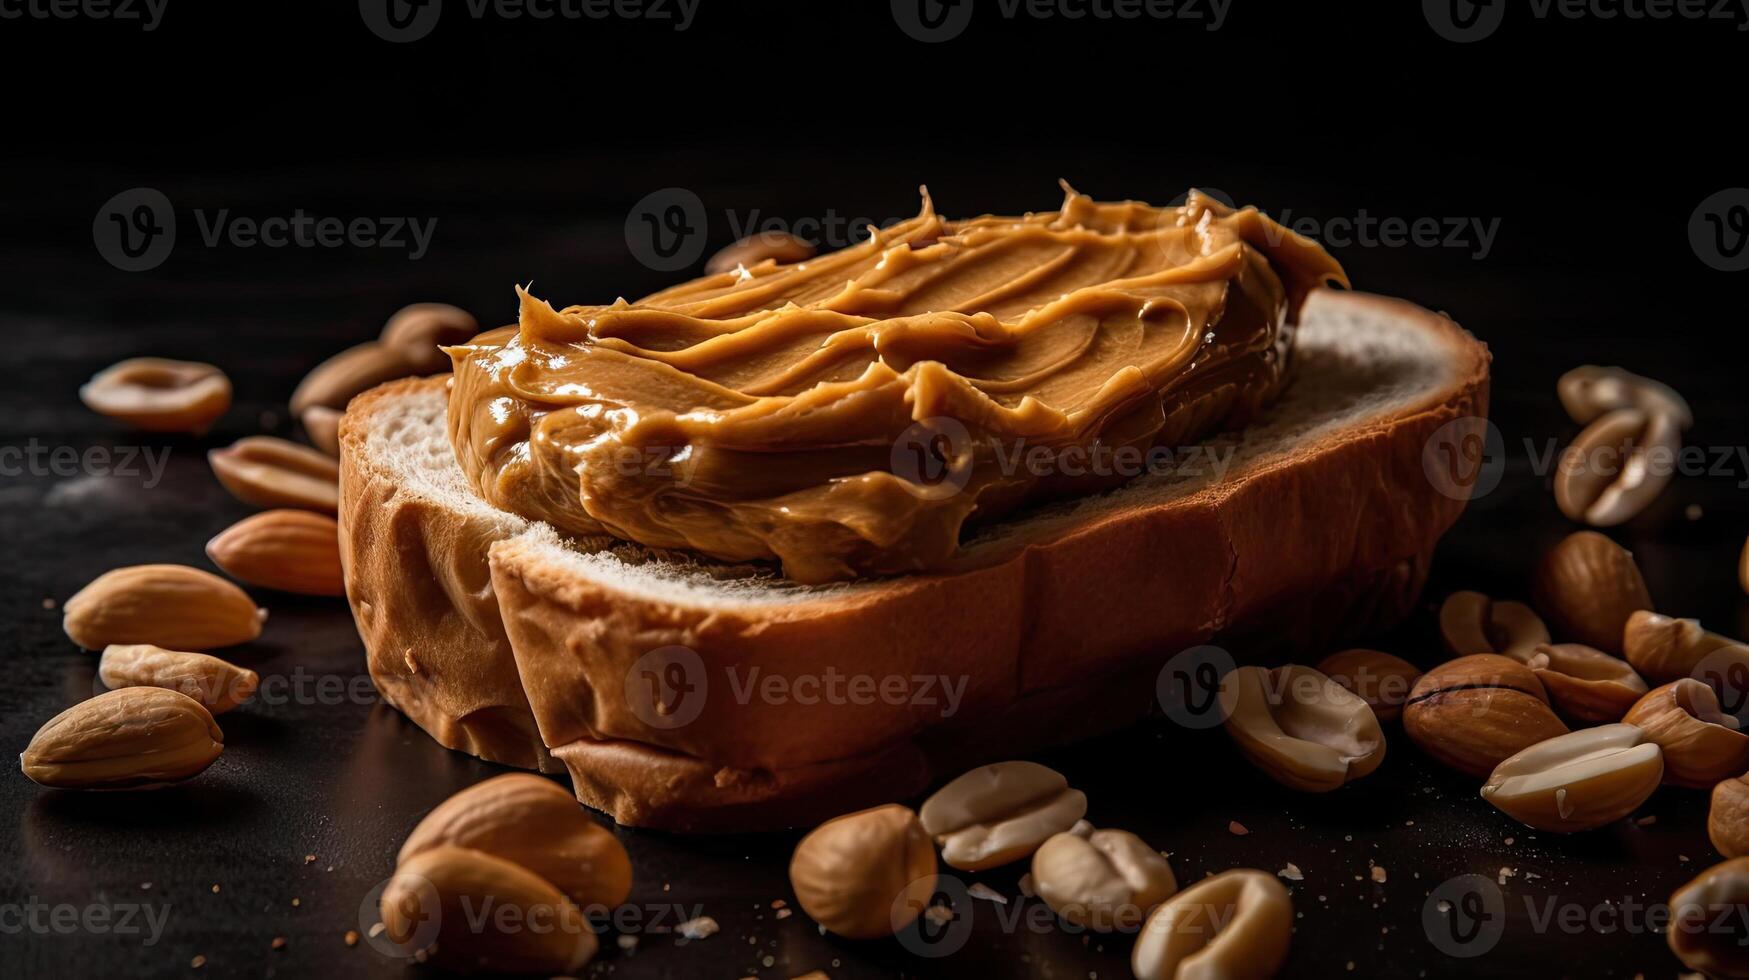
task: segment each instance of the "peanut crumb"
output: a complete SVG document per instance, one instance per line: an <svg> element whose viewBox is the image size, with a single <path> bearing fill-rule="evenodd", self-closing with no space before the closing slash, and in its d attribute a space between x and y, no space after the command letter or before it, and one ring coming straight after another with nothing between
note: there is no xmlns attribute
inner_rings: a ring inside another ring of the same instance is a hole
<svg viewBox="0 0 1749 980"><path fill-rule="evenodd" d="M1244 825L1236 821L1230 821L1228 828L1229 832L1238 836L1245 836L1250 834L1250 830Z"/></svg>
<svg viewBox="0 0 1749 980"><path fill-rule="evenodd" d="M195 955L190 962L191 969L200 969L206 964L207 960L204 955Z"/></svg>
<svg viewBox="0 0 1749 980"><path fill-rule="evenodd" d="M281 936L277 936L272 939L270 946L272 950L280 950L285 948L287 944L287 940Z"/></svg>
<svg viewBox="0 0 1749 980"><path fill-rule="evenodd" d="M1371 879L1376 883L1385 883L1388 877L1386 868L1379 865L1373 865L1370 870Z"/></svg>
<svg viewBox="0 0 1749 980"><path fill-rule="evenodd" d="M689 940L697 940L707 938L719 931L719 924L711 916L702 916L682 923L676 929L683 937Z"/></svg>
<svg viewBox="0 0 1749 980"><path fill-rule="evenodd" d="M381 922L377 922L370 927L368 934L371 938L375 938L381 935L386 930L386 925Z"/></svg>
<svg viewBox="0 0 1749 980"><path fill-rule="evenodd" d="M967 888L968 896L1001 904L1007 904L1008 900L1006 896L979 882L975 882Z"/></svg>
<svg viewBox="0 0 1749 980"><path fill-rule="evenodd" d="M313 863L317 860L317 856L314 854L306 854L303 859L305 866Z"/></svg>
<svg viewBox="0 0 1749 980"><path fill-rule="evenodd" d="M51 597L42 599L42 608L45 610L52 610L56 608L57 603L55 599Z"/></svg>
<svg viewBox="0 0 1749 980"><path fill-rule="evenodd" d="M1287 880L1294 881L1304 881L1304 876L1302 870L1294 862L1287 862L1284 868L1277 871L1277 875Z"/></svg>
<svg viewBox="0 0 1749 980"><path fill-rule="evenodd" d="M343 941L347 947L356 947L360 939L359 933L355 930L348 930L343 937Z"/></svg>
<svg viewBox="0 0 1749 980"><path fill-rule="evenodd" d="M775 916L778 920L786 919L792 915L792 910L785 908L776 911Z"/></svg>
<svg viewBox="0 0 1749 980"><path fill-rule="evenodd" d="M221 890L221 886L215 883L211 887L211 893L218 894Z"/></svg>
<svg viewBox="0 0 1749 980"><path fill-rule="evenodd" d="M301 904L301 899L297 897L293 897L290 901L291 907L299 907Z"/></svg>
<svg viewBox="0 0 1749 980"><path fill-rule="evenodd" d="M1636 825L1643 827L1654 825L1657 819L1656 815L1646 815L1635 820Z"/></svg>

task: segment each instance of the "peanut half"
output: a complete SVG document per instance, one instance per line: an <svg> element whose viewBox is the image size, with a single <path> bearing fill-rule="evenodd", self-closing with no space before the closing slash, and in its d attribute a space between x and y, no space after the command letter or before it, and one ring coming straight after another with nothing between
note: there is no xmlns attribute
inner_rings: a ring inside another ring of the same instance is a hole
<svg viewBox="0 0 1749 980"><path fill-rule="evenodd" d="M334 514L338 508L338 464L334 459L314 449L271 436L251 436L239 440L228 448L209 451L209 463L220 483L240 501L262 508L294 507Z"/></svg>
<svg viewBox="0 0 1749 980"><path fill-rule="evenodd" d="M377 341L367 341L333 355L313 369L300 383L290 397L291 414L301 417L311 406L321 406L342 411L353 397L380 384L416 374L416 369L399 350Z"/></svg>
<svg viewBox="0 0 1749 980"><path fill-rule="evenodd" d="M1588 724L1603 724L1617 722L1649 688L1646 683L1627 662L1582 644L1545 645L1538 647L1528 664L1560 712L1573 720Z"/></svg>
<svg viewBox="0 0 1749 980"><path fill-rule="evenodd" d="M804 911L825 929L846 938L863 939L889 935L905 927L925 909L934 894L937 868L931 841L915 813L906 807L891 804L841 816L822 824L799 841L788 870L793 890Z"/></svg>
<svg viewBox="0 0 1749 980"><path fill-rule="evenodd" d="M949 866L962 870L980 870L995 867L1029 856L1050 836L1069 829L1086 813L1086 794L1069 788L1063 775L1041 765L1023 761L1010 761L978 767L949 782L924 802L919 812L921 824L942 848L942 858Z"/></svg>
<svg viewBox="0 0 1749 980"><path fill-rule="evenodd" d="M1387 723L1397 720L1410 691L1421 675L1419 669L1402 659L1381 651L1363 648L1356 648L1332 654L1317 664L1317 670L1367 702L1380 722Z"/></svg>
<svg viewBox="0 0 1749 980"><path fill-rule="evenodd" d="M552 884L584 911L608 911L624 903L632 885L632 868L625 848L612 833L598 825L567 790L551 780L528 773L510 773L487 780L455 794L428 814L409 836L397 855L401 865L422 853L447 844L468 848L514 863Z"/></svg>
<svg viewBox="0 0 1749 980"><path fill-rule="evenodd" d="M249 642L259 637L266 614L240 588L210 573L182 565L158 564L118 568L98 577L69 599L64 607L63 626L68 636L85 649L100 650L113 644L151 644L171 649L204 650Z"/></svg>
<svg viewBox="0 0 1749 980"><path fill-rule="evenodd" d="M1639 729L1628 724L1613 724L1577 731L1540 742L1501 762L1481 790L1481 797L1520 822L1540 830L1565 833L1597 828L1625 817L1642 804L1659 786L1664 770L1660 748Z"/></svg>
<svg viewBox="0 0 1749 980"><path fill-rule="evenodd" d="M1533 655L1537 646L1551 642L1549 631L1535 611L1525 604L1513 601L1495 601L1483 594L1471 591L1460 591L1448 596L1439 613L1439 622L1445 646L1454 657L1463 657L1481 653L1497 653L1524 664Z"/></svg>
<svg viewBox="0 0 1749 980"><path fill-rule="evenodd" d="M231 526L207 543L206 552L215 565L237 579L259 586L300 594L324 596L343 596L344 586L338 540L338 527L334 517L296 509L276 509L255 514Z"/></svg>
<svg viewBox="0 0 1749 980"><path fill-rule="evenodd" d="M586 965L599 949L595 931L585 915L559 890L537 874L513 862L473 849L444 844L419 853L400 865L379 898L385 935L421 959L446 969L487 972L569 974Z"/></svg>
<svg viewBox="0 0 1749 980"><path fill-rule="evenodd" d="M38 730L21 756L21 768L28 777L41 785L70 789L150 789L186 779L206 769L223 751L223 735L211 714L194 699L175 691L152 687L130 687L101 694L63 711Z"/></svg>
<svg viewBox="0 0 1749 980"><path fill-rule="evenodd" d="M1711 788L1721 781L1749 770L1749 737L1738 730L1738 720L1721 711L1715 692L1701 681L1685 678L1652 690L1638 701L1623 718L1624 723L1638 727L1663 749L1666 784L1695 788Z"/></svg>
<svg viewBox="0 0 1749 980"><path fill-rule="evenodd" d="M1168 898L1147 920L1132 950L1131 967L1137 980L1179 980L1183 978L1226 978L1230 980L1263 980L1276 974L1286 957L1293 927L1292 903L1286 888L1271 874L1253 869L1239 869L1212 876Z"/></svg>
<svg viewBox="0 0 1749 980"><path fill-rule="evenodd" d="M320 405L314 405L304 410L300 417L306 436L312 445L331 457L339 457L339 424L344 413L339 410Z"/></svg>
<svg viewBox="0 0 1749 980"><path fill-rule="evenodd" d="M214 715L226 713L253 697L260 683L257 673L205 654L170 650L150 644L113 644L104 649L98 668L99 677L108 688L153 687L177 691L194 699Z"/></svg>
<svg viewBox="0 0 1749 980"><path fill-rule="evenodd" d="M766 231L747 236L718 251L706 262L705 271L707 275L716 275L733 271L741 267L750 269L762 262L773 261L779 264L788 264L803 261L813 256L816 250L813 244L789 234L777 231Z"/></svg>
<svg viewBox="0 0 1749 980"><path fill-rule="evenodd" d="M1705 630L1695 620L1675 618L1641 610L1630 617L1624 630L1623 643L1628 661L1643 675L1655 683L1691 677L1708 683L1721 693L1736 692L1738 701L1745 693L1743 676L1749 672L1749 647L1735 640Z"/></svg>
<svg viewBox="0 0 1749 980"><path fill-rule="evenodd" d="M450 370L451 360L441 347L466 343L479 332L477 318L463 309L444 303L416 303L403 308L390 317L380 335L381 345L397 353L415 374L434 374Z"/></svg>
<svg viewBox="0 0 1749 980"><path fill-rule="evenodd" d="M92 410L146 431L203 433L231 406L232 385L220 368L204 363L144 357L124 360L96 374L80 390L81 400Z"/></svg>
<svg viewBox="0 0 1749 980"><path fill-rule="evenodd" d="M1666 934L1668 946L1686 967L1716 978L1749 978L1749 931L1742 922L1742 908L1749 905L1749 857L1737 857L1709 868L1675 891L1668 900L1671 918Z"/></svg>
<svg viewBox="0 0 1749 980"><path fill-rule="evenodd" d="M1286 666L1271 671L1260 667L1241 667L1229 673L1220 686L1220 700L1226 716L1224 727L1242 753L1268 776L1286 786L1306 792L1328 792L1374 771L1384 758L1385 742L1377 719L1365 701L1310 667Z"/></svg>
<svg viewBox="0 0 1749 980"><path fill-rule="evenodd" d="M1031 868L1033 883L1039 897L1063 919L1078 926L1103 932L1132 930L1177 890L1176 879L1166 858L1133 833L1119 830L1094 830L1085 835L1069 831L1051 836L1033 856Z"/></svg>
<svg viewBox="0 0 1749 980"><path fill-rule="evenodd" d="M1596 531L1580 531L1566 537L1543 556L1533 574L1532 598L1539 610L1550 619L1560 636L1618 656L1623 652L1623 629L1635 611L1654 609L1652 598L1631 553Z"/></svg>

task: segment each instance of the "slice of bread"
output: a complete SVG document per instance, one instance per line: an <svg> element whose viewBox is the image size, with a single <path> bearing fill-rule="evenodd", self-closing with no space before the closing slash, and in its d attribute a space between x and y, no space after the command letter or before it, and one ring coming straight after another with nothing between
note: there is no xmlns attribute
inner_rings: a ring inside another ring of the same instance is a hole
<svg viewBox="0 0 1749 980"><path fill-rule="evenodd" d="M356 398L342 422L341 537L349 598L381 693L442 744L513 766L569 769L580 799L626 823L696 831L787 826L914 793L961 766L1111 729L1155 710L1155 675L1170 656L1194 644L1219 643L1241 661L1326 652L1336 642L1395 624L1416 601L1435 545L1466 501L1429 475L1430 441L1449 421L1486 414L1489 357L1485 347L1448 319L1396 299L1323 291L1309 299L1298 334L1291 386L1263 420L1208 441L1193 465L1145 475L1109 492L1039 508L979 531L950 567L936 573L817 586L798 586L761 567L723 565L606 540L576 541L482 503L467 486L446 442L444 377L391 383Z"/></svg>

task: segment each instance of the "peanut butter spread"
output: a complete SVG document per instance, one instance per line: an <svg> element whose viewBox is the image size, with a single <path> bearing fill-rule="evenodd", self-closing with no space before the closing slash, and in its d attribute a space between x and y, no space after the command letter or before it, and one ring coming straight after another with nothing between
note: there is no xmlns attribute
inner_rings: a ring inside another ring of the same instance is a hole
<svg viewBox="0 0 1749 980"><path fill-rule="evenodd" d="M685 549L727 560L777 559L791 579L807 583L933 569L956 553L963 527L1038 500L1102 490L1136 474L1085 461L1118 458L1114 450L1179 446L1246 421L1271 401L1283 384L1299 305L1313 287L1347 279L1324 249L1250 208L1236 211L1194 191L1181 208L1096 202L1069 189L1060 211L946 221L925 197L921 213L850 248L793 264L771 262L696 279L631 303L555 309L523 292L519 322L449 350L455 367L448 426L458 461L487 502L578 536L608 534L656 548Z"/></svg>

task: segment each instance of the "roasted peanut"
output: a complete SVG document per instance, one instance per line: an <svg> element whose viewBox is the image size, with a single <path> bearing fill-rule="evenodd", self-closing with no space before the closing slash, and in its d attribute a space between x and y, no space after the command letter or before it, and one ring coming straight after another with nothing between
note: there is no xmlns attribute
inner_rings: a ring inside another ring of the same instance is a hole
<svg viewBox="0 0 1749 980"><path fill-rule="evenodd" d="M1131 832L1118 830L1094 830L1085 835L1067 831L1051 836L1033 855L1031 870L1033 885L1041 899L1063 919L1078 926L1104 932L1133 929L1176 890L1176 879L1166 858Z"/></svg>
<svg viewBox="0 0 1749 980"><path fill-rule="evenodd" d="M1671 920L1666 933L1668 946L1686 967L1716 978L1749 978L1749 932L1743 924L1742 908L1749 905L1749 857L1737 857L1709 868L1674 892L1669 901Z"/></svg>
<svg viewBox="0 0 1749 980"><path fill-rule="evenodd" d="M1485 778L1504 760L1534 744L1569 732L1549 706L1545 690L1529 668L1506 657L1482 653L1454 660L1426 673L1412 691L1403 716L1405 731L1429 756L1463 773Z"/></svg>
<svg viewBox="0 0 1749 980"><path fill-rule="evenodd" d="M1338 684L1362 698L1371 707L1380 723L1388 723L1398 719L1409 692L1422 673L1407 661L1384 652L1365 648L1356 648L1332 654L1319 663L1316 669Z"/></svg>
<svg viewBox="0 0 1749 980"><path fill-rule="evenodd" d="M1590 424L1561 455L1553 482L1557 506L1570 519L1601 527L1619 525L1640 513L1670 483L1674 461L1681 448L1681 433L1677 420L1666 414L1649 414L1633 407L1609 412Z"/></svg>
<svg viewBox="0 0 1749 980"><path fill-rule="evenodd" d="M780 231L766 231L747 236L721 249L708 260L705 269L706 275L715 275L733 271L739 267L751 268L764 261L772 260L780 264L788 264L806 260L815 254L815 246L804 240Z"/></svg>
<svg viewBox="0 0 1749 980"><path fill-rule="evenodd" d="M421 958L445 969L518 973L568 974L578 970L596 954L599 945L593 928L582 912L559 890L537 874L513 862L473 849L443 844L416 854L400 865L379 898L385 935ZM432 936L423 935L422 925L435 922Z"/></svg>
<svg viewBox="0 0 1749 980"><path fill-rule="evenodd" d="M1564 833L1597 828L1625 817L1645 801L1659 786L1663 773L1661 750L1639 728L1624 724L1611 724L1560 735L1527 748L1500 763L1481 790L1481 797L1515 819L1536 829Z"/></svg>
<svg viewBox="0 0 1749 980"><path fill-rule="evenodd" d="M1742 775L1717 782L1711 793L1707 827L1710 841L1718 852L1728 858L1749 855L1749 776Z"/></svg>
<svg viewBox="0 0 1749 980"><path fill-rule="evenodd" d="M1274 876L1258 870L1242 869L1218 874L1181 891L1161 905L1148 919L1134 945L1131 962L1136 980L1192 980L1196 978L1224 978L1228 980L1263 980L1276 974L1286 957L1294 922L1290 895Z"/></svg>
<svg viewBox="0 0 1749 980"><path fill-rule="evenodd" d="M1031 855L1044 840L1073 826L1086 812L1086 795L1070 788L1062 775L1046 767L1026 761L1010 761L978 767L951 781L926 800L919 812L922 825L942 848L942 858L949 866L962 870L981 870L1006 864Z"/></svg>
<svg viewBox="0 0 1749 980"><path fill-rule="evenodd" d="M1627 662L1581 644L1544 645L1538 647L1528 664L1560 712L1573 720L1589 724L1604 724L1619 721L1629 708L1649 690L1648 686Z"/></svg>
<svg viewBox="0 0 1749 980"><path fill-rule="evenodd" d="M187 779L206 769L223 751L223 735L210 713L195 700L175 691L152 687L130 687L101 694L61 712L38 730L20 757L22 771L35 782L47 786L71 789L145 789Z"/></svg>
<svg viewBox="0 0 1749 980"><path fill-rule="evenodd" d="M819 925L845 938L871 938L889 935L905 927L927 907L936 886L936 861L929 837L913 810L891 804L837 817L816 828L799 842L789 866L790 881L803 910Z"/></svg>
<svg viewBox="0 0 1749 980"><path fill-rule="evenodd" d="M344 586L338 540L338 527L334 517L296 509L276 509L255 514L231 526L208 542L205 550L213 563L237 579L256 585L302 595L343 596Z"/></svg>
<svg viewBox="0 0 1749 980"><path fill-rule="evenodd" d="M241 501L262 508L294 507L334 514L338 508L338 463L318 450L274 437L250 436L238 441L228 448L209 451L209 462L215 475L223 486Z"/></svg>
<svg viewBox="0 0 1749 980"><path fill-rule="evenodd" d="M411 833L399 852L398 862L404 865L417 855L448 844L479 851L516 864L551 884L584 911L611 910L624 902L632 887L632 868L626 850L612 833L598 825L566 789L549 779L527 773L510 773L483 781L450 797L427 815Z"/></svg>
<svg viewBox="0 0 1749 980"><path fill-rule="evenodd" d="M1481 593L1463 591L1451 594L1442 605L1439 616L1440 627L1446 648L1456 658L1482 653L1497 653L1522 663L1528 661L1537 646L1552 641L1549 632L1534 610L1522 603L1511 601L1494 601Z"/></svg>
<svg viewBox="0 0 1749 980"><path fill-rule="evenodd" d="M106 647L97 668L100 679L108 688L153 687L177 691L194 699L215 716L227 712L253 697L259 683L258 675L253 671L238 667L218 658L198 653L169 650L149 644L117 644Z"/></svg>
<svg viewBox="0 0 1749 980"><path fill-rule="evenodd" d="M1624 631L1623 643L1628 661L1648 680L1658 683L1689 677L1704 681L1739 705L1749 690L1749 648L1737 641L1705 630L1694 620L1673 618L1648 611L1639 611L1630 617Z"/></svg>
<svg viewBox="0 0 1749 980"><path fill-rule="evenodd" d="M219 368L203 363L144 357L124 360L96 374L80 390L81 400L92 410L146 431L203 433L230 407L232 396L231 382Z"/></svg>
<svg viewBox="0 0 1749 980"><path fill-rule="evenodd" d="M98 577L69 599L64 607L63 626L68 636L85 649L100 650L112 644L151 644L171 649L203 650L250 642L259 636L266 615L240 588L210 573L181 565L158 564L118 568Z"/></svg>
<svg viewBox="0 0 1749 980"><path fill-rule="evenodd" d="M311 370L295 389L290 399L290 409L293 415L301 417L308 408L318 405L342 411L353 397L380 384L417 373L415 367L399 350L378 341L367 341L334 355Z"/></svg>
<svg viewBox="0 0 1749 980"><path fill-rule="evenodd" d="M1550 618L1558 635L1617 656L1622 654L1623 631L1630 615L1637 611L1653 609L1653 601L1631 553L1597 531L1580 531L1568 536L1542 556L1533 576L1533 601L1542 613Z"/></svg>
<svg viewBox="0 0 1749 980"><path fill-rule="evenodd" d="M331 456L337 457L339 453L339 424L344 412L321 405L313 405L305 410L300 417L306 436L314 447Z"/></svg>
<svg viewBox="0 0 1749 980"><path fill-rule="evenodd" d="M380 335L381 344L398 354L414 374L434 374L450 370L451 361L441 347L466 343L479 332L477 320L468 312L452 305L440 303L416 303L403 308L390 317Z"/></svg>
<svg viewBox="0 0 1749 980"><path fill-rule="evenodd" d="M1265 774L1288 787L1308 792L1327 792L1372 772L1383 760L1386 746L1378 721L1365 701L1311 668L1290 665L1272 671L1259 667L1239 667L1222 680L1220 695L1226 730L1242 753Z"/></svg>
<svg viewBox="0 0 1749 980"><path fill-rule="evenodd" d="M1696 788L1710 788L1720 781L1749 769L1749 737L1737 730L1738 720L1720 710L1714 690L1700 681L1686 677L1654 689L1640 699L1625 715L1622 722L1639 727L1663 749L1666 784Z"/></svg>

